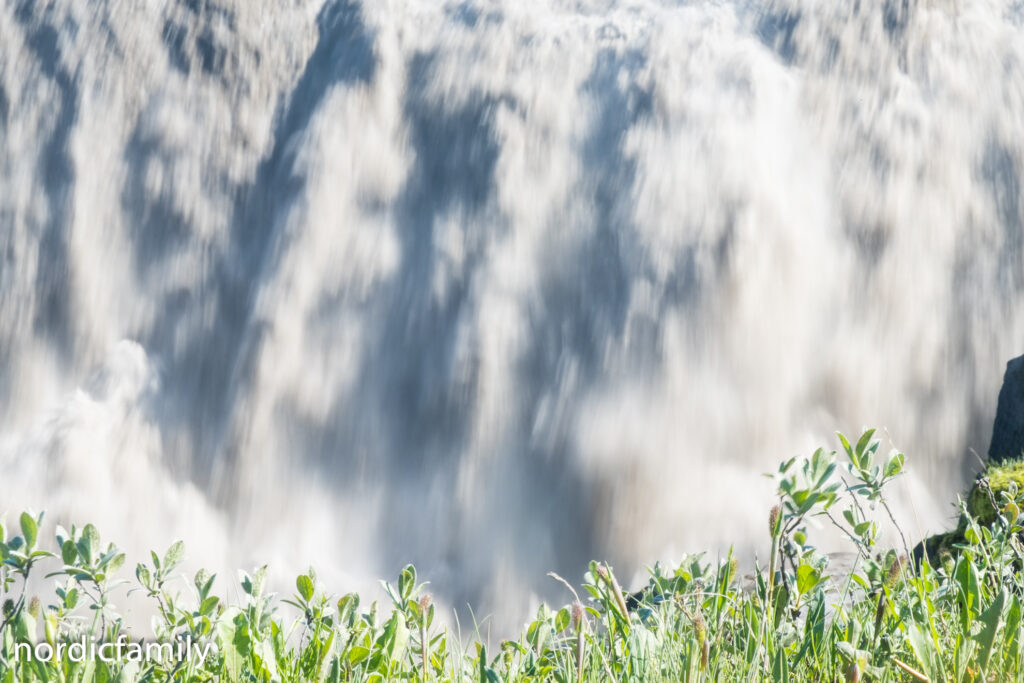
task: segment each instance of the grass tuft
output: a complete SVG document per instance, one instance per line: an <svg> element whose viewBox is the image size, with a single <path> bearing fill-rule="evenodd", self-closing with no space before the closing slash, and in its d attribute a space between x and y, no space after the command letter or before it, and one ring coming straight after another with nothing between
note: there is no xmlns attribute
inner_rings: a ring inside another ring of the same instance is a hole
<svg viewBox="0 0 1024 683"><path fill-rule="evenodd" d="M840 433L841 454L818 449L809 457L784 461L774 474L778 495L764 538L766 569L741 578L733 554L711 561L702 554L685 556L674 566L653 565L647 585L627 596L609 565L591 562L579 591L559 576L574 600L557 610L543 604L519 636L491 650L479 641L464 647L459 635L435 622L435 604L410 564L385 588L387 603L363 605L358 594L332 595L311 570L295 578L295 594L282 598L265 592L267 567L241 575L237 585L225 586L206 570L186 578L180 569L186 550L180 542L125 571L126 556L92 525L57 531L52 543L40 542L41 515L21 514L15 530L0 526L0 683L124 681L337 682L344 681L674 681L996 681L1021 679L1024 635L1024 550L1020 514L1024 462L990 468L961 504L958 529L920 543L913 562L901 531L896 548L886 546L879 537L879 516L893 520L887 497L890 483L904 472L903 453L882 454L871 430L852 443ZM836 571L810 538L817 518L840 530L856 557L852 569ZM129 631L114 602L127 591L140 591L152 601L156 617L145 639ZM52 586L50 595L29 595L29 587Z"/></svg>

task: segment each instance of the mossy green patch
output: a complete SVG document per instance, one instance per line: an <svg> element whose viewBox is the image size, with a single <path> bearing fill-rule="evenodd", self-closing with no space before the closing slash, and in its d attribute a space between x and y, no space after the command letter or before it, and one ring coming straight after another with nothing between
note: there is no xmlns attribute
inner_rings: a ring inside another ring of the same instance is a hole
<svg viewBox="0 0 1024 683"><path fill-rule="evenodd" d="M1014 499L1024 488L1024 461L1016 460L991 465L975 483L968 495L967 508L971 516L981 525L988 526L995 522L997 515L997 506L1003 506L1003 493L1008 491Z"/></svg>
<svg viewBox="0 0 1024 683"><path fill-rule="evenodd" d="M991 526L997 520L997 507L1004 504L1004 493L1009 493L1015 500L1024 489L1024 458L998 463L990 463L988 467L976 480L966 496L966 506L968 514L981 526ZM950 556L955 557L958 553L958 545L965 543L965 534L968 524L966 517L961 516L956 529L928 537L914 549L915 560L920 561L920 552L926 552L932 564L943 562L943 557Z"/></svg>

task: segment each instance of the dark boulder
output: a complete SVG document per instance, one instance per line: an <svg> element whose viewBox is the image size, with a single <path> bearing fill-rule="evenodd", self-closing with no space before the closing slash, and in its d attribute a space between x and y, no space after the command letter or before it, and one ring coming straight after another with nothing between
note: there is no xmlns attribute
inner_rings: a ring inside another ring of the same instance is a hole
<svg viewBox="0 0 1024 683"><path fill-rule="evenodd" d="M1007 460L1020 458L1024 450L1024 355L1008 362L999 396L997 410L989 452L989 457L992 462L1002 462Z"/></svg>
<svg viewBox="0 0 1024 683"><path fill-rule="evenodd" d="M971 518L981 526L991 526L999 516L1005 495L1018 495L1024 491L1024 394L1024 355L1008 362L998 400L998 405L989 452L989 460L986 470L978 475L965 499L967 512ZM969 524L967 516L961 515L956 529L929 537L917 544L912 552L913 559L918 565L926 555L933 566L957 555L961 545L967 542L965 535Z"/></svg>

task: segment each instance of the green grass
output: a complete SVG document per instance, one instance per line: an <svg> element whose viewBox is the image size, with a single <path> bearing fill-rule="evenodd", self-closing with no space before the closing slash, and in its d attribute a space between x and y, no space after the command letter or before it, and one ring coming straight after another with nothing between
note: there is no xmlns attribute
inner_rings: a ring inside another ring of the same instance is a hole
<svg viewBox="0 0 1024 683"><path fill-rule="evenodd" d="M489 650L479 638L465 641L435 621L435 608L411 565L385 587L389 603L364 605L358 595L332 596L311 571L296 578L294 595L282 601L264 591L265 567L241 578L241 600L232 605L217 595L215 577L204 571L186 579L178 569L185 551L181 542L137 565L129 580L125 556L114 544L103 545L94 526L57 532L52 552L41 547L38 531L42 518L21 514L14 535L0 528L0 603L0 683L36 681L534 681L657 680L680 681L984 681L1021 679L1023 554L1017 486L990 487L984 523L972 518L968 504L961 504L961 529L940 557L914 564L904 534L897 534L896 550L879 547L879 520L892 518L886 495L888 484L903 472L905 457L896 451L883 457L871 430L853 444L840 434L841 455L819 449L811 457L784 462L775 474L779 501L765 516L766 566L743 578L731 556L711 563L701 555L687 556L676 567L653 566L647 587L626 595L610 567L592 562L578 590L565 582L575 599L561 608L542 606L521 635ZM810 537L807 522L814 516L839 529L857 558L851 570L833 571ZM110 600L127 591L140 591L153 603L155 630L143 641L129 631ZM204 650L207 657L130 661L147 645ZM107 659L76 656L72 643L108 643ZM26 586L55 585L51 596L31 597ZM988 472L988 481L1002 481L996 471Z"/></svg>

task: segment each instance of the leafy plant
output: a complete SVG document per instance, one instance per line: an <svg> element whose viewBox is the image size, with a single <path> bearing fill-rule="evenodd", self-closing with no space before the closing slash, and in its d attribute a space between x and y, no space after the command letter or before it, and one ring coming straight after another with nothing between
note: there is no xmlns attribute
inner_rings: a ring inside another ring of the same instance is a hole
<svg viewBox="0 0 1024 683"><path fill-rule="evenodd" d="M907 458L897 450L883 456L871 429L852 442L840 433L841 452L822 450L783 462L774 474L778 502L769 512L762 559L745 578L732 552L713 560L702 554L684 556L676 566L652 565L647 585L630 594L607 563L591 562L579 590L557 575L573 599L559 609L542 605L520 635L491 648L479 639L466 646L435 618L437 607L411 564L382 586L387 602L363 604L358 594L332 595L311 568L294 578L294 592L280 599L268 591L269 568L240 573L232 602L213 592L217 577L204 570L186 578L181 569L186 547L179 542L135 565L134 581L122 576L126 557L114 544L103 545L96 527L56 529L53 546L60 554L39 547L43 515L20 514L14 537L0 523L0 683L39 681L85 682L242 681L556 681L564 683L603 680L733 681L982 681L1020 679L1022 670L1024 533L1016 484L976 490L960 508L961 525L953 542L934 566L927 552L915 563L901 531L896 545L882 536L878 515L896 523L887 499L890 483L903 473ZM145 640L126 627L114 599L131 591L151 601L154 620ZM814 545L813 528L831 528L845 539L856 558L852 567L838 568ZM77 657L73 645L87 641L128 654L116 657ZM51 580L54 594L46 607L31 591ZM984 519L971 516L980 495L986 503ZM145 647L156 648L162 657L133 657ZM49 572L40 584L37 569L46 564Z"/></svg>

